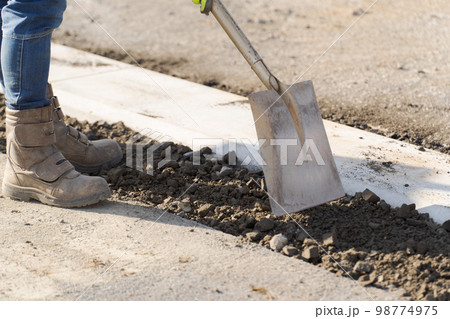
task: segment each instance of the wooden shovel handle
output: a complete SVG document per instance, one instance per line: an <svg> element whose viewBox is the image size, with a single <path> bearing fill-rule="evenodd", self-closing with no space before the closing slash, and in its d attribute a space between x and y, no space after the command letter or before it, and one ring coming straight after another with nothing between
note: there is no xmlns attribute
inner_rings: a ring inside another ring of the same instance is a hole
<svg viewBox="0 0 450 319"><path fill-rule="evenodd" d="M273 89L281 94L281 84L277 78L271 73L260 56L246 36L228 11L220 0L211 0L212 4L211 11L217 20L246 60L265 86L269 89Z"/></svg>

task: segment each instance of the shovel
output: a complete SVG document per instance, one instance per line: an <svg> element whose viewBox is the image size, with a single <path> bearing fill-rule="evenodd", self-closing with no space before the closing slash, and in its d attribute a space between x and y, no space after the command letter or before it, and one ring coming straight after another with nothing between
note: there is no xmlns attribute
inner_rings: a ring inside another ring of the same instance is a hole
<svg viewBox="0 0 450 319"><path fill-rule="evenodd" d="M251 94L249 98L258 136L261 156L264 162L263 169L273 213L278 216L297 212L335 200L345 195L328 140L316 98L312 82L308 81L289 85L284 84L271 73L260 56L224 6L220 0L208 0L201 12L207 14L211 12L268 90Z"/></svg>

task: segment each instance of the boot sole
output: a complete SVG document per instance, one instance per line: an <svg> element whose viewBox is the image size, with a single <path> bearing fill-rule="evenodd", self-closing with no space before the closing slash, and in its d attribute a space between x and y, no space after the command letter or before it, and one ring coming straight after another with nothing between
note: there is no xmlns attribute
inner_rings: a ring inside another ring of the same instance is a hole
<svg viewBox="0 0 450 319"><path fill-rule="evenodd" d="M103 167L106 167L106 169L109 169L119 164L121 161L123 157L121 156L112 159L108 161L101 164L87 165L82 164L72 161L69 160L71 164L75 167L76 171L86 174L95 174L100 172Z"/></svg>
<svg viewBox="0 0 450 319"><path fill-rule="evenodd" d="M30 188L17 186L5 183L3 183L2 188L3 195L12 199L22 201L29 201L33 199L47 205L65 208L75 208L87 206L95 204L108 198L112 195L109 189L106 191L85 196L69 199L63 199L52 196L34 188Z"/></svg>

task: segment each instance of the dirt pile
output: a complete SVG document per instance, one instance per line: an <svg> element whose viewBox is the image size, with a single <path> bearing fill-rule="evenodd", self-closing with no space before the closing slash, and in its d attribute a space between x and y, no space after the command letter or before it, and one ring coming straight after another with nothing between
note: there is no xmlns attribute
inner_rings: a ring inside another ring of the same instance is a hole
<svg viewBox="0 0 450 319"><path fill-rule="evenodd" d="M405 295L415 300L450 300L450 233L445 228L434 223L427 214L419 214L413 204L400 207L392 207L368 190L313 209L282 217L275 217L271 214L269 200L264 188L263 172L250 172L244 168L230 166L219 159L206 159L211 151L205 147L199 153L201 165L193 165L194 156L187 147L170 143L161 143L154 154L153 162L143 164L155 166L157 162L170 156L171 161L167 161L161 169L157 169L151 175L126 167L124 163L118 167L101 173L108 181L114 191L114 198L126 200L137 200L239 237L243 241L252 241L290 256L311 262L342 276L352 277L363 285L372 285L385 288L400 287L405 289ZM93 136L115 138L122 144L136 134L121 123L110 125L104 123L80 123L70 118L71 124Z"/></svg>
<svg viewBox="0 0 450 319"><path fill-rule="evenodd" d="M246 169L228 165L221 159L208 158L212 150L205 148L198 153L192 153L189 148L168 142L159 144L151 142L148 146L156 149L152 163L145 163L144 167L156 166L162 159L168 159L161 168L155 169L152 175L127 167L124 160L118 167L100 172L109 182L115 199L136 200L212 227L238 237L239 241L252 241L291 257L301 259L325 268L339 276L347 276L359 281L364 286L371 285L383 288L399 287L405 289L405 295L414 300L450 300L450 225L438 226L425 214L419 214L413 204L400 207L391 207L369 190L309 210L283 217L274 217L271 213L268 197L264 188L264 178L262 172L250 172ZM91 138L113 138L120 142L125 152L125 143L136 134L121 123L109 124L102 122L91 123L68 119L69 123L84 132ZM202 165L194 165L193 161L197 156ZM0 145L4 145L4 140L0 135ZM0 108L0 114L5 111Z"/></svg>

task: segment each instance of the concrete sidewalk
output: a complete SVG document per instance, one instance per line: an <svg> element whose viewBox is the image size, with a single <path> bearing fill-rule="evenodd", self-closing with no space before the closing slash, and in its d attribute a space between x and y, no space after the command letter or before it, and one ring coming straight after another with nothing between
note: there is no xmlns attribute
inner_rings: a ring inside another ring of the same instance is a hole
<svg viewBox="0 0 450 319"><path fill-rule="evenodd" d="M194 148L208 145L215 148L219 153L227 151L229 141L236 140L238 145L238 157L245 158L249 153L247 147L256 152L257 138L251 110L246 98L226 92L147 70L81 51L59 45L54 45L51 73L51 80L63 106L65 113L81 120L114 122L121 121L136 131L146 131L168 140L179 142ZM450 156L430 150L421 151L413 145L328 121L324 122L346 193L351 194L369 188L390 204L396 206L406 203L415 203L419 211L430 214L436 222L443 223L450 218Z"/></svg>
<svg viewBox="0 0 450 319"><path fill-rule="evenodd" d="M286 257L254 244L239 244L234 237L162 211L132 203L110 201L87 208L70 210L51 207L39 204L13 201L0 196L1 245L0 250L0 300L266 300L401 300L401 291L389 292L374 288L363 288L349 279L338 277L325 270L299 260ZM2 177L6 155L0 155L0 181Z"/></svg>

